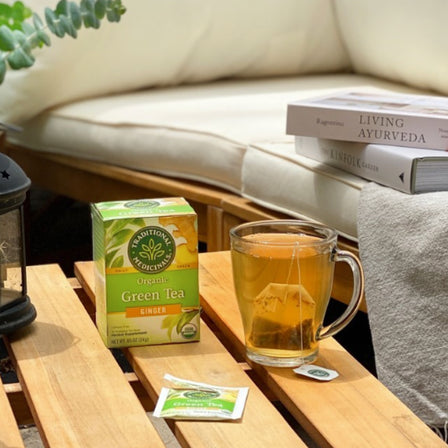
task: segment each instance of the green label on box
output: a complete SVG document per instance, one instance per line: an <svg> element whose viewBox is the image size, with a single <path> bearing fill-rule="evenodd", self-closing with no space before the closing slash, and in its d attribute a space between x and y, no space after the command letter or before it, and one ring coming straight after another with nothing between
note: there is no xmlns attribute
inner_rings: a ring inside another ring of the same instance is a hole
<svg viewBox="0 0 448 448"><path fill-rule="evenodd" d="M107 289L108 305L109 312L125 312L128 307L139 306L164 305L179 303L183 307L188 308L197 306L198 291L197 278L197 270L192 270L167 271L162 274L149 276L138 273L128 273L124 276L118 273L108 275Z"/></svg>
<svg viewBox="0 0 448 448"><path fill-rule="evenodd" d="M131 263L138 271L146 273L158 273L170 266L175 256L176 246L174 239L168 231L160 227L150 226L138 230L130 239L128 245L128 255Z"/></svg>

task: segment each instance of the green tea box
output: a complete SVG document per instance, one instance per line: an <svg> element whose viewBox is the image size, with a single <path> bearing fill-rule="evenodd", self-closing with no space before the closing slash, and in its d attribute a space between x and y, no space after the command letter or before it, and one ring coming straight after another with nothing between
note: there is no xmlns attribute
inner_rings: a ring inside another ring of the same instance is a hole
<svg viewBox="0 0 448 448"><path fill-rule="evenodd" d="M106 345L111 348L143 345L197 341L200 335L200 309L198 285L198 253L197 214L184 198L163 198L95 203L91 205L93 241L93 253L95 270L96 316L97 327Z"/></svg>

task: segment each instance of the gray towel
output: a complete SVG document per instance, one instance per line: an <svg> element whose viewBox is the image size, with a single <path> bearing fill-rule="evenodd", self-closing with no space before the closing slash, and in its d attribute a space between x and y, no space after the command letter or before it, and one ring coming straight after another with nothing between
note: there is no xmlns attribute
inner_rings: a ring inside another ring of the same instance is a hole
<svg viewBox="0 0 448 448"><path fill-rule="evenodd" d="M366 299L379 380L404 402L413 412L429 425L441 428L448 422L448 191L415 195L408 195L370 182L361 192L358 219L358 228L360 255L366 276Z"/></svg>

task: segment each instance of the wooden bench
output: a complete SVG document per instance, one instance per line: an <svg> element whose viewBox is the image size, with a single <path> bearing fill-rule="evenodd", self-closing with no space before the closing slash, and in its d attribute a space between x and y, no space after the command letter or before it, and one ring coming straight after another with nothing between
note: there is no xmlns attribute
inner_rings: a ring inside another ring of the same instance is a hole
<svg viewBox="0 0 448 448"><path fill-rule="evenodd" d="M66 196L85 203L112 200L136 198L150 198L174 196L181 196L186 198L194 208L198 216L198 226L199 240L206 244L209 252L225 250L230 248L229 229L233 226L243 222L270 219L288 218L287 215L267 209L228 191L197 182L155 175L97 162L72 157L29 150L4 141L0 131L0 150L17 162L27 174L34 185L60 195ZM351 295L352 281L350 268L344 263L338 263L336 267L332 297L346 304ZM358 254L357 245L353 242L339 237L340 247ZM365 302L360 308L366 312Z"/></svg>
<svg viewBox="0 0 448 448"><path fill-rule="evenodd" d="M34 266L28 268L29 295L38 312L38 318L32 325L5 339L21 384L6 388L17 421L33 419L46 447L156 447L170 446L147 416L157 399L166 373L219 385L248 386L250 390L243 419L238 422L169 421L170 435L183 447L269 447L277 445L284 447L306 447L302 439L310 436L319 447L415 447L426 448L446 446L427 426L331 338L323 343L318 363L337 370L341 376L329 383L321 383L296 375L289 369L276 369L247 364L243 357L242 329L232 285L229 252L200 254L200 291L204 310L200 342L128 348L124 351L134 371L125 375L111 352L102 343L94 324L93 263L85 262L76 264L77 281L67 279L57 265ZM12 439L18 437L17 423L13 419L4 395L0 393L0 446L24 446ZM280 412L272 401L280 403L289 411ZM27 402L30 414L22 408Z"/></svg>

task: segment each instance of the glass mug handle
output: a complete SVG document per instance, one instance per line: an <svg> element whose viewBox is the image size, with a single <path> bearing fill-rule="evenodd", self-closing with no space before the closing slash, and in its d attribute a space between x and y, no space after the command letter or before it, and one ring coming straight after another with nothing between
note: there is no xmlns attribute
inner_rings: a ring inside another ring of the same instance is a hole
<svg viewBox="0 0 448 448"><path fill-rule="evenodd" d="M344 328L353 318L358 310L362 300L364 289L364 275L362 266L358 258L350 252L341 250L335 249L332 256L334 262L346 262L351 268L353 275L353 290L351 299L348 306L342 315L332 323L318 330L317 336L317 340L321 340L332 336Z"/></svg>

